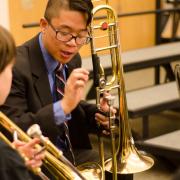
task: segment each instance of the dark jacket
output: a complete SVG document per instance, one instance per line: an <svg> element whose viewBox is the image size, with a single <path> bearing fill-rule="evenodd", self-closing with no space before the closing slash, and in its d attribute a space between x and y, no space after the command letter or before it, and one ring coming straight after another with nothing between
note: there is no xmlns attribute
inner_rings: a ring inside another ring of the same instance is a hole
<svg viewBox="0 0 180 180"><path fill-rule="evenodd" d="M53 101L52 96L50 91L50 87L48 79L46 67L43 58L39 44L38 35L32 39L21 46L17 48L17 54L16 63L13 69L13 79L12 86L10 94L5 103L0 109L2 111L12 120L20 127L25 131L33 124L36 123L40 125L43 135L48 137L55 143L57 135L59 134L59 130L58 126L54 123L53 106ZM69 121L70 136L73 147L80 148L91 148L88 133L90 129L95 127L94 114L96 109L97 108L93 105L88 104L82 100L72 113L72 120ZM81 59L79 53L67 64L68 68L67 77L73 69L81 66Z"/></svg>
<svg viewBox="0 0 180 180"><path fill-rule="evenodd" d="M3 180L32 180L32 179L24 163L24 161L17 152L8 145L4 143L4 142L0 140L0 179Z"/></svg>

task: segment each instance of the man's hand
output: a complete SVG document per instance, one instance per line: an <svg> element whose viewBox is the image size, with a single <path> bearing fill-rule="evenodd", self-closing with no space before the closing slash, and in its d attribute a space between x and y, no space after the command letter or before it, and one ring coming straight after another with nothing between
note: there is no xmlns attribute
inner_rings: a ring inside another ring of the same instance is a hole
<svg viewBox="0 0 180 180"><path fill-rule="evenodd" d="M17 140L13 142L13 144L15 147L19 152L25 159L25 163L28 168L32 169L40 167L42 164L42 160L44 157L44 151L39 152L39 149L38 151L36 147L35 149L35 145L40 143L40 140L37 138L35 138L28 142L28 143Z"/></svg>
<svg viewBox="0 0 180 180"><path fill-rule="evenodd" d="M89 72L86 70L82 68L76 68L78 69L74 69L70 75L65 86L64 95L64 96L61 102L62 109L63 109L65 114L68 114L75 108L82 98L86 84L88 80Z"/></svg>
<svg viewBox="0 0 180 180"><path fill-rule="evenodd" d="M105 129L109 129L109 117L106 116L101 113L96 113L95 115L95 119L97 122L98 123L104 127ZM109 96L109 93L104 93L103 96L103 98L101 98L100 103L100 107L101 111L109 113L110 109L109 110L108 99L107 101L106 96ZM114 117L117 111L114 107L111 107L111 115L114 115Z"/></svg>

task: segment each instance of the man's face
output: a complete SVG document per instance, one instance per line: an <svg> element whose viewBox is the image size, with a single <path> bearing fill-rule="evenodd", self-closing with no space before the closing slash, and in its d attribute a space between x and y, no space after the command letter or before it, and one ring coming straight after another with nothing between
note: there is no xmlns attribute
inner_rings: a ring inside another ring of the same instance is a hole
<svg viewBox="0 0 180 180"><path fill-rule="evenodd" d="M58 61L64 64L70 61L74 55L78 52L82 45L78 45L76 42L75 38L74 38L67 42L64 42L60 40L58 40L56 35L59 30L62 34L66 34L70 33L73 36L77 36L79 37L88 35L85 16L81 13L77 11L65 10L61 9L59 13L59 16L57 17L52 18L50 23L46 21L48 20L42 19L40 23L41 25L42 31L43 37L42 35L44 45L48 52Z"/></svg>

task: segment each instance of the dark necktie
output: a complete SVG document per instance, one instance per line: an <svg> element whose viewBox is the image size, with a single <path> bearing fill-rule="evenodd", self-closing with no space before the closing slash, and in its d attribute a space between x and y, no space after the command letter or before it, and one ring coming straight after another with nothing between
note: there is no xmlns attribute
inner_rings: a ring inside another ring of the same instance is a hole
<svg viewBox="0 0 180 180"><path fill-rule="evenodd" d="M65 81L66 81L64 77L63 71L64 67L62 64L59 64L55 70L55 81L56 93L57 93L56 95L58 100L62 99L64 95ZM74 166L75 164L75 159L72 147L71 140L70 142L69 129L67 123L68 122L64 122L61 126L62 127L60 128L64 130L65 140L70 152L72 159Z"/></svg>
<svg viewBox="0 0 180 180"><path fill-rule="evenodd" d="M61 64L59 64L55 70L55 79L57 98L58 100L62 99L62 98L64 95L65 81L65 80L63 72L63 65Z"/></svg>

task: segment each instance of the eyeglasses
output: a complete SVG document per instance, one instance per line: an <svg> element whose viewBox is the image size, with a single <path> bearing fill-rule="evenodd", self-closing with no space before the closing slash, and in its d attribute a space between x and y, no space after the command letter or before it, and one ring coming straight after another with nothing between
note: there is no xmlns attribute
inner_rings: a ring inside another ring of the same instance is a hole
<svg viewBox="0 0 180 180"><path fill-rule="evenodd" d="M68 42L72 40L73 39L75 39L75 41L77 45L81 45L88 44L90 41L90 36L84 36L79 34L78 36L75 36L70 33L65 32L55 29L55 27L49 22L48 22L52 29L55 31L56 35L56 39L63 42Z"/></svg>

